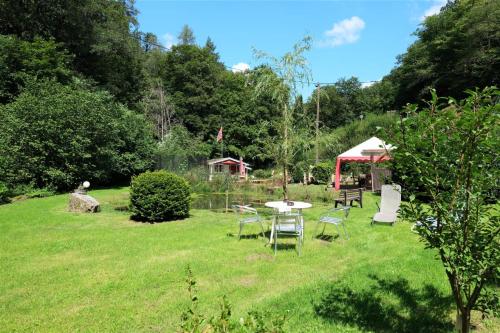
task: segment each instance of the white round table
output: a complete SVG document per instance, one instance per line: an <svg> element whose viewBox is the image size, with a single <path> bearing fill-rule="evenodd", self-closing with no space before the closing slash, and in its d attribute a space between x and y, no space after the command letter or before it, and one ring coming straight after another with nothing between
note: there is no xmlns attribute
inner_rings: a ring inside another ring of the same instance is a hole
<svg viewBox="0 0 500 333"><path fill-rule="evenodd" d="M288 205L287 202L279 201L271 201L265 203L265 206L271 208L278 210L280 212L284 212L289 211L292 209L297 209L300 211L303 209L311 208L312 204L311 203L296 201L289 201L294 203L292 204L294 205ZM273 217L270 239L269 243L272 243L273 237L273 236L275 220ZM302 236L303 238L304 228L304 223L303 218L301 218Z"/></svg>
<svg viewBox="0 0 500 333"><path fill-rule="evenodd" d="M304 209L311 208L312 204L306 202L294 201L290 201L294 204L293 205L289 205L285 202L281 201L271 201L265 203L265 206L271 208L277 209L280 211L286 211L290 209L300 209L298 210Z"/></svg>

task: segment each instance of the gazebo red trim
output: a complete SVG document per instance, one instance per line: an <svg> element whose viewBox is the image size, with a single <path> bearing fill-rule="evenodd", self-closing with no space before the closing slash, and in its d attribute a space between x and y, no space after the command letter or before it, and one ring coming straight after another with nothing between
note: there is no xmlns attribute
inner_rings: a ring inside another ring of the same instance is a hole
<svg viewBox="0 0 500 333"><path fill-rule="evenodd" d="M376 163L384 161L390 160L390 156L386 155L376 156L370 155L372 156L366 156L358 157L360 156L352 157L345 156L341 157L337 157L336 163L335 180L335 189L338 190L340 189L340 176L341 164L345 162L371 163Z"/></svg>

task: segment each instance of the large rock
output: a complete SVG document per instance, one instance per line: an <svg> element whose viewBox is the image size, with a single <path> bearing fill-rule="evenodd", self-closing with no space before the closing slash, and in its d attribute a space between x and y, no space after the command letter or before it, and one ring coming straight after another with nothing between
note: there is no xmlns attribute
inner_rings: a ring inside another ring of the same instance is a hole
<svg viewBox="0 0 500 333"><path fill-rule="evenodd" d="M100 211L100 205L98 201L94 198L88 195L79 193L71 193L69 201L69 211L76 212L87 212L94 213Z"/></svg>

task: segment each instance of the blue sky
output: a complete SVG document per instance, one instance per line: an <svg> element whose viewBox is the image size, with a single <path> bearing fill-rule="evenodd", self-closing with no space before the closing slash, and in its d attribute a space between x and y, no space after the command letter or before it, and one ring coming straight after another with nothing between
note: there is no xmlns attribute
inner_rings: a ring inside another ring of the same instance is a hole
<svg viewBox="0 0 500 333"><path fill-rule="evenodd" d="M176 42L176 37L185 23L193 29L198 43L203 45L209 36L214 42L221 59L227 66L253 67L259 63L253 57L252 46L278 56L290 50L294 43L307 34L314 38L314 46L307 55L313 75L314 82L334 82L340 78L354 76L365 82L379 80L394 67L397 55L403 53L415 38L412 34L418 27L424 17L438 12L445 0L388 0L384 1L366 0L336 1L273 1L255 0L237 1L221 0L215 1L137 0L136 7L140 12L138 17L141 31L155 33L162 44L169 47ZM314 86L301 88L304 95L309 96Z"/></svg>

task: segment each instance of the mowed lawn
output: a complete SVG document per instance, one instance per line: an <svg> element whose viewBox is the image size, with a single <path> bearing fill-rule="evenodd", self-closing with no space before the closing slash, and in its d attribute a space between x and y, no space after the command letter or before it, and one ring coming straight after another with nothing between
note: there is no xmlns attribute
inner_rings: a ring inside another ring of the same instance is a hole
<svg viewBox="0 0 500 333"><path fill-rule="evenodd" d="M188 304L185 269L190 265L198 282L201 309L208 314L216 313L220 296L227 295L236 319L250 310L269 311L278 314L288 313L287 330L291 332L447 332L453 329L454 308L442 266L410 230L410 224L399 222L394 227L379 225L371 227L369 221L376 210L375 201L381 198L371 194L366 194L364 208L353 208L347 224L351 239L347 241L336 237L335 227L327 227L326 233L333 236L331 241L311 239L313 227L320 214L328 208L323 204L314 204L314 208L305 211L306 235L302 256L298 257L293 248L282 249L275 258L271 249L261 238L236 239L237 226L235 215L193 209L189 219L169 223L147 224L130 221L128 212L114 209L127 202L128 188L91 191L102 204L102 212L95 214L79 214L67 212L68 195L22 201L0 206L0 332L175 332L180 315ZM487 320L480 325L485 332L499 327ZM259 229L253 228L245 231L255 233Z"/></svg>

